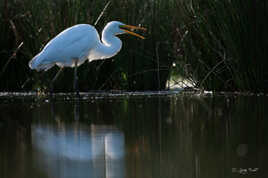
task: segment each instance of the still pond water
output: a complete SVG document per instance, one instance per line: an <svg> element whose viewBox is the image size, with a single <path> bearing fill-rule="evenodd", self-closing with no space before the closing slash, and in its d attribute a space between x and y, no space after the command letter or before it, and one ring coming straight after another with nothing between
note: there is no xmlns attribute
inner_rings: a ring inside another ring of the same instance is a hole
<svg viewBox="0 0 268 178"><path fill-rule="evenodd" d="M63 99L52 101L48 99L18 98L9 99L0 97L0 178L6 178L229 178L252 177L263 178L268 177L268 107L268 96L236 96L230 95L204 96L176 94L166 95L159 95L114 96L104 97L91 97L78 101Z"/></svg>

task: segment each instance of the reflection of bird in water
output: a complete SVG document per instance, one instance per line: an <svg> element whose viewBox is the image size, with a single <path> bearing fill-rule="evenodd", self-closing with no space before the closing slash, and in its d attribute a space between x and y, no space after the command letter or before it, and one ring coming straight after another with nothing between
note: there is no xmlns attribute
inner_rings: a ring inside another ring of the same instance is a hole
<svg viewBox="0 0 268 178"><path fill-rule="evenodd" d="M125 151L124 133L112 126L101 125L96 125L88 126L88 125L77 122L75 124L65 123L61 123L60 127L54 125L41 123L32 125L32 142L35 149L36 157L41 167L53 177L58 177L59 173L66 175L70 175L70 177L110 177L107 175L112 175L118 178L123 178L125 173L124 174L125 165L124 161Z"/></svg>
<svg viewBox="0 0 268 178"><path fill-rule="evenodd" d="M84 63L87 59L90 61L101 59L111 58L119 52L122 46L122 41L115 35L123 34L127 33L138 37L144 39L144 37L138 34L133 32L133 30L146 30L146 28L128 25L117 21L113 21L108 23L105 27L102 32L102 37L101 41L97 31L94 27L88 24L79 24L68 28L59 34L48 43L41 52L34 57L29 63L29 67L38 71L44 70L46 71L55 65L57 65L61 68L54 78L51 82L51 88L54 82L64 67L74 67L74 87L78 95L77 80L77 67Z"/></svg>

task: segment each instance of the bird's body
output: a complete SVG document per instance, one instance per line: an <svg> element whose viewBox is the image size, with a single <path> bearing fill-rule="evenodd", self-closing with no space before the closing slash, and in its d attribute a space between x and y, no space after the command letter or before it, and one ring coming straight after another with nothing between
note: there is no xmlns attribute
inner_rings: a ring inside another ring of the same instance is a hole
<svg viewBox="0 0 268 178"><path fill-rule="evenodd" d="M33 58L29 64L30 68L38 70L38 71L43 70L47 70L54 66L55 64L61 67L75 67L75 62L77 59L77 66L79 66L83 63L88 59L91 61L95 59L102 59L102 57L96 53L98 48L101 42L100 41L99 34L93 26L86 24L79 24L68 28L59 34L48 43L40 53Z"/></svg>
<svg viewBox="0 0 268 178"><path fill-rule="evenodd" d="M62 68L65 67L77 67L84 63L88 58L89 62L93 60L109 58L117 54L120 50L122 46L122 42L116 35L127 33L133 35L143 38L143 37L131 31L122 28L127 28L132 30L137 29L146 30L145 28L126 25L120 22L116 21L112 21L107 24L102 32L102 39L100 39L99 35L96 29L92 26L88 24L79 24L66 29L51 40L47 44L42 51L33 58L29 63L29 67L38 71L45 70L45 71L56 65Z"/></svg>

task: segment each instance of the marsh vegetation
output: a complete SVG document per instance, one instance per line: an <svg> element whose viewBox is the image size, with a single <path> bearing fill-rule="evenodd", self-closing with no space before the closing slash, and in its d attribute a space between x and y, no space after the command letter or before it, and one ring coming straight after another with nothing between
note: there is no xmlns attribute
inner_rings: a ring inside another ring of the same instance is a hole
<svg viewBox="0 0 268 178"><path fill-rule="evenodd" d="M123 49L118 55L111 59L86 63L80 67L78 72L80 91L97 90L106 90L110 89L135 91L140 90L161 90L166 88L166 82L172 76L179 76L187 79L196 86L207 90L222 91L250 91L259 92L268 90L267 53L266 49L268 41L265 36L268 29L267 21L268 11L268 3L264 1L252 1L234 0L230 1L206 0L189 1L185 0L146 0L142 1L132 0L111 0L111 3L96 26L99 33L108 21L119 20L125 23L136 25L140 24L148 28L146 40L138 40L128 36L122 36L123 44ZM57 34L66 28L79 23L85 23L94 24L108 1L88 0L6 0L1 0L0 5L0 91L15 91L45 89L49 86L49 82L56 72L56 67L46 73L42 74L30 70L27 65L29 60L42 49L47 42ZM55 90L60 91L72 90L72 83L68 81L72 78L72 69L66 69L56 82Z"/></svg>

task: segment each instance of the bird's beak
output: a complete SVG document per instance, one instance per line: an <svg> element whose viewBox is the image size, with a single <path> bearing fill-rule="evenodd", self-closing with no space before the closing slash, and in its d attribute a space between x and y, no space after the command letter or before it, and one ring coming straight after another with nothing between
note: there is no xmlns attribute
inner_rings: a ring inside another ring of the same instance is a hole
<svg viewBox="0 0 268 178"><path fill-rule="evenodd" d="M140 38L143 39L144 39L146 38L132 31L137 30L139 30L146 31L147 29L143 27L128 25L122 25L121 24L120 29L129 34Z"/></svg>

